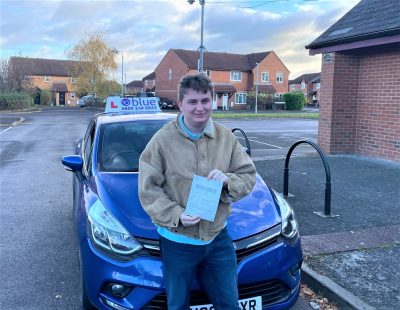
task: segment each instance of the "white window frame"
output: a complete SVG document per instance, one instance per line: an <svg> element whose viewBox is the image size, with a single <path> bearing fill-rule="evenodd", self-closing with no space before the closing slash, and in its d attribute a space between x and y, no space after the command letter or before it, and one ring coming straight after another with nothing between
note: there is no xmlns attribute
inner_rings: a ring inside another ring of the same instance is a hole
<svg viewBox="0 0 400 310"><path fill-rule="evenodd" d="M269 83L269 72L262 72L261 75L261 82ZM266 77L268 78L263 78Z"/></svg>
<svg viewBox="0 0 400 310"><path fill-rule="evenodd" d="M172 69L170 68L168 72L168 80L172 80Z"/></svg>
<svg viewBox="0 0 400 310"><path fill-rule="evenodd" d="M320 89L320 82L319 82L317 83L316 84L316 89Z"/></svg>
<svg viewBox="0 0 400 310"><path fill-rule="evenodd" d="M246 104L247 102L247 93L245 92L238 92L236 93L235 94L235 104Z"/></svg>
<svg viewBox="0 0 400 310"><path fill-rule="evenodd" d="M44 79L45 83L49 83L50 81L50 76L44 76Z"/></svg>
<svg viewBox="0 0 400 310"><path fill-rule="evenodd" d="M145 80L145 86L148 86L148 80Z"/></svg>
<svg viewBox="0 0 400 310"><path fill-rule="evenodd" d="M290 87L291 90L295 90L296 89L296 85L295 84L291 84Z"/></svg>
<svg viewBox="0 0 400 310"><path fill-rule="evenodd" d="M231 71L230 74L230 81L241 81L242 79L242 72L240 71Z"/></svg>
<svg viewBox="0 0 400 310"><path fill-rule="evenodd" d="M70 77L70 82L71 84L75 83L75 77Z"/></svg>
<svg viewBox="0 0 400 310"><path fill-rule="evenodd" d="M302 81L301 84L301 89L304 90L305 88L305 81Z"/></svg>
<svg viewBox="0 0 400 310"><path fill-rule="evenodd" d="M70 95L71 100L72 99L73 99L77 98L75 96L75 92L71 92Z"/></svg>
<svg viewBox="0 0 400 310"><path fill-rule="evenodd" d="M284 77L283 72L276 72L276 82L279 83L283 83Z"/></svg>

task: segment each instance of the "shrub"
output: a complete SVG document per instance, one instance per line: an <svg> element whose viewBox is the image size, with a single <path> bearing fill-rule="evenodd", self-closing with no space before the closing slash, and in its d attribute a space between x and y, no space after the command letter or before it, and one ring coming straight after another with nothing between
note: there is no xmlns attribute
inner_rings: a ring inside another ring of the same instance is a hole
<svg viewBox="0 0 400 310"><path fill-rule="evenodd" d="M42 90L40 93L40 104L45 106L49 106L51 102L51 99L52 95L50 91L46 90Z"/></svg>
<svg viewBox="0 0 400 310"><path fill-rule="evenodd" d="M306 101L303 93L299 91L295 91L295 92L286 93L284 94L284 98L286 105L286 109L289 110L302 110L304 107L305 101Z"/></svg>
<svg viewBox="0 0 400 310"><path fill-rule="evenodd" d="M274 94L268 93L258 93L257 98L257 109L260 110L270 109L272 104L274 101ZM254 110L255 106L255 92L249 92L247 96L247 100L246 107L249 110Z"/></svg>
<svg viewBox="0 0 400 310"><path fill-rule="evenodd" d="M19 110L28 108L32 106L34 101L31 95L27 93L17 92L14 92L10 93L0 93L0 110Z"/></svg>

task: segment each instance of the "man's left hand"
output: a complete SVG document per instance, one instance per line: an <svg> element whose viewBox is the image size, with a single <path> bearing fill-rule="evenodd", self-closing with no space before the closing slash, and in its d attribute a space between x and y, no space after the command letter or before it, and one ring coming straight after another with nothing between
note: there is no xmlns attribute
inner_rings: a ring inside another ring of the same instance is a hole
<svg viewBox="0 0 400 310"><path fill-rule="evenodd" d="M220 181L223 183L223 186L227 186L228 182L228 177L221 171L217 169L213 169L209 174L207 178L210 179L212 179Z"/></svg>

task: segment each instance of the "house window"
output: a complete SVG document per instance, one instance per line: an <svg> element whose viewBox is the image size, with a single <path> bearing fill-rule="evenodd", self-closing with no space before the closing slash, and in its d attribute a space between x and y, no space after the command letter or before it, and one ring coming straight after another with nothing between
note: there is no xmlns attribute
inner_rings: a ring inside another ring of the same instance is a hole
<svg viewBox="0 0 400 310"><path fill-rule="evenodd" d="M261 75L261 81L264 82L269 82L269 72L262 72Z"/></svg>
<svg viewBox="0 0 400 310"><path fill-rule="evenodd" d="M305 83L303 80L301 83L301 89L304 90L305 88Z"/></svg>
<svg viewBox="0 0 400 310"><path fill-rule="evenodd" d="M283 73L281 72L277 72L276 75L276 82L281 83L283 82Z"/></svg>
<svg viewBox="0 0 400 310"><path fill-rule="evenodd" d="M247 94L245 93L236 93L235 96L235 103L238 104L246 104L247 100Z"/></svg>
<svg viewBox="0 0 400 310"><path fill-rule="evenodd" d="M316 89L320 89L320 83L316 83Z"/></svg>
<svg viewBox="0 0 400 310"><path fill-rule="evenodd" d="M171 80L172 80L172 70L170 67L168 74L168 79Z"/></svg>
<svg viewBox="0 0 400 310"><path fill-rule="evenodd" d="M70 80L71 85L72 84L75 83L75 77L71 77Z"/></svg>
<svg viewBox="0 0 400 310"><path fill-rule="evenodd" d="M145 80L145 86L148 86L148 80Z"/></svg>
<svg viewBox="0 0 400 310"><path fill-rule="evenodd" d="M296 88L295 84L291 84L290 87L291 90L295 90Z"/></svg>
<svg viewBox="0 0 400 310"><path fill-rule="evenodd" d="M45 76L44 79L46 83L50 82L50 76Z"/></svg>
<svg viewBox="0 0 400 310"><path fill-rule="evenodd" d="M240 71L231 71L230 74L230 80L233 81L241 81L242 79L242 72Z"/></svg>
<svg viewBox="0 0 400 310"><path fill-rule="evenodd" d="M71 92L70 95L70 97L71 99L75 99L75 92ZM71 81L71 83L72 83L72 82Z"/></svg>

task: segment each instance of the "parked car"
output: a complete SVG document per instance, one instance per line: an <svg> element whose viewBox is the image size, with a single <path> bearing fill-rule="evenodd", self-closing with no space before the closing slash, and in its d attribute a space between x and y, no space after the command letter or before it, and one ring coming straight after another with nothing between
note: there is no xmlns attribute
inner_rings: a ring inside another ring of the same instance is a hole
<svg viewBox="0 0 400 310"><path fill-rule="evenodd" d="M74 154L62 157L62 163L66 169L73 172L73 210L77 235L79 240L80 288L83 307L87 309L94 307L101 309L167 309L158 232L152 221L142 208L138 196L138 164L139 156L150 139L163 125L177 118L173 113L147 112L142 114L106 113L98 114L90 120L84 137L77 143ZM237 251L239 296L242 309L288 309L296 302L299 293L300 279L300 270L303 258L298 227L293 210L280 194L268 187L258 173L255 186L249 195L232 204L232 212L227 222L227 228ZM196 278L192 286L191 309L213 309L202 287L200 279ZM129 99L125 98L120 102L116 102L115 96L111 102L113 109L121 105L127 108ZM139 108L136 100L134 108Z"/></svg>
<svg viewBox="0 0 400 310"><path fill-rule="evenodd" d="M82 97L77 101L77 105L81 106L79 107L92 106L100 106L104 105L104 99L94 94L89 94Z"/></svg>
<svg viewBox="0 0 400 310"><path fill-rule="evenodd" d="M168 98L164 97L159 97L160 101L159 100L160 108L163 109L175 109L176 105L174 101Z"/></svg>

